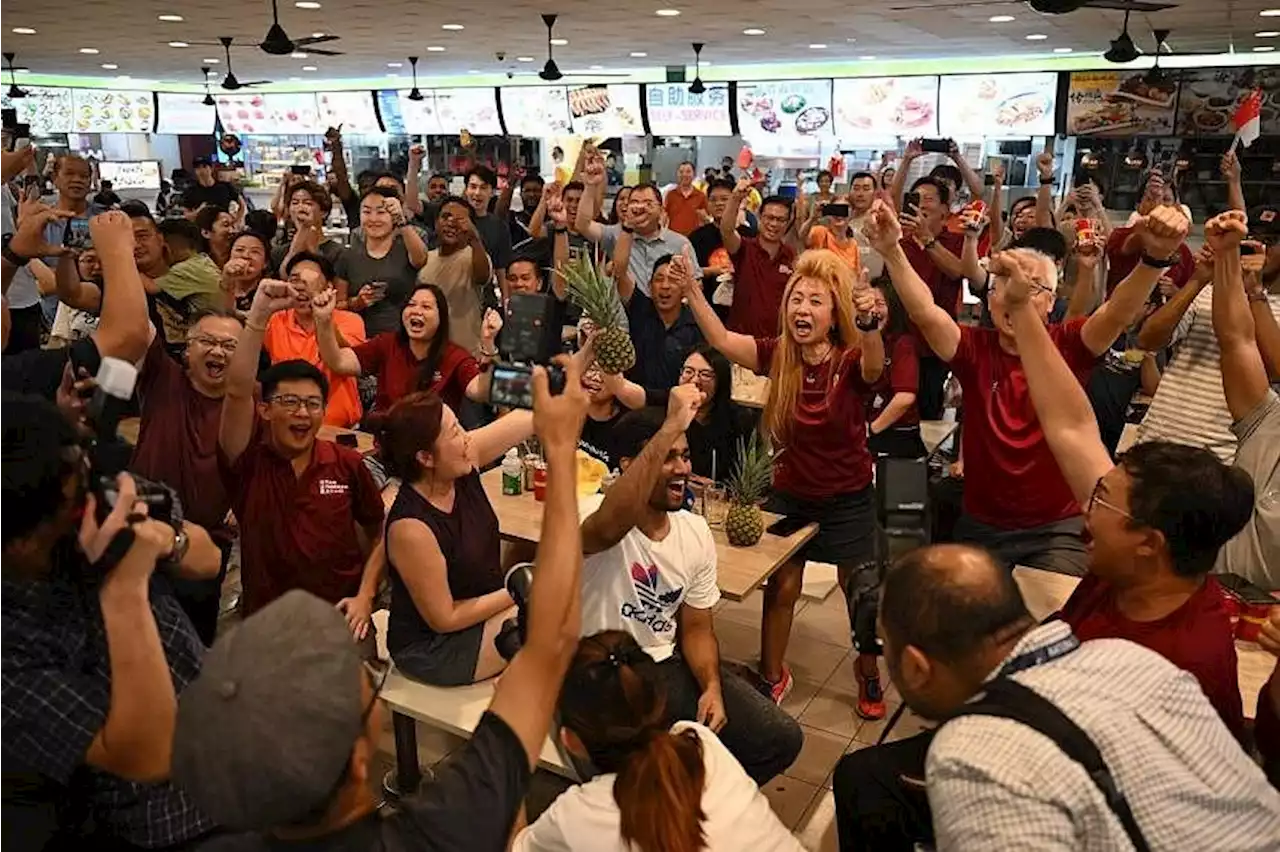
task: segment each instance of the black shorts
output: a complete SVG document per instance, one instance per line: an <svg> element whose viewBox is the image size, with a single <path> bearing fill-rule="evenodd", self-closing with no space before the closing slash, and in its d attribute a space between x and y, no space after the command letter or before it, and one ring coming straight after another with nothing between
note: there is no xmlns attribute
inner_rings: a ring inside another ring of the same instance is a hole
<svg viewBox="0 0 1280 852"><path fill-rule="evenodd" d="M764 507L766 511L817 523L819 528L814 538L797 552L796 558L840 565L855 565L875 559L875 512L872 486L867 486L862 490L819 500L802 499L776 490Z"/></svg>
<svg viewBox="0 0 1280 852"><path fill-rule="evenodd" d="M468 628L450 633L430 635L407 645L391 653L393 661L400 672L409 677L432 685L446 687L468 685L475 682L475 672L480 652L486 622L481 622Z"/></svg>

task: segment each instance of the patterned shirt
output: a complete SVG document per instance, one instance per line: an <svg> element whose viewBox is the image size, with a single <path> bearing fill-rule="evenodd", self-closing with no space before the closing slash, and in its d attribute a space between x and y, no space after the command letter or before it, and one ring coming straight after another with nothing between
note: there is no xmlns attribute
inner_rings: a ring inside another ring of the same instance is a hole
<svg viewBox="0 0 1280 852"><path fill-rule="evenodd" d="M1181 319L1174 333L1173 340L1176 350L1163 375L1149 410L1139 430L1138 442L1162 440L1210 449L1225 463L1231 463L1236 453L1237 441L1223 391L1220 350L1212 325L1212 286L1204 288ZM1271 296L1270 303L1272 313L1280 322L1280 297Z"/></svg>
<svg viewBox="0 0 1280 852"><path fill-rule="evenodd" d="M93 739L104 725L110 707L111 675L105 630L96 590L59 568L47 580L28 582L3 579L2 734L4 771L34 773L70 788L75 798L86 801L105 832L141 847L158 847L184 842L210 831L215 824L196 809L184 793L168 783L137 784L87 766L85 758ZM177 693L198 676L203 649L191 623L169 590L166 578L157 575L151 582L150 603ZM82 563L72 571L88 570Z"/></svg>
<svg viewBox="0 0 1280 852"><path fill-rule="evenodd" d="M1275 850L1280 833L1280 796L1230 733L1193 678L1157 654L1126 640L1099 639L1084 643L1079 649L1011 676L1053 703L1092 738L1130 807L1149 846L1155 850ZM1045 736L1013 720L972 714L940 727L928 752L926 774L938 850L972 849L1079 850L1083 852L1127 852L1133 848L1121 824L1083 768ZM1068 624L1052 621L1027 632L1007 659L1053 645L1071 635Z"/></svg>

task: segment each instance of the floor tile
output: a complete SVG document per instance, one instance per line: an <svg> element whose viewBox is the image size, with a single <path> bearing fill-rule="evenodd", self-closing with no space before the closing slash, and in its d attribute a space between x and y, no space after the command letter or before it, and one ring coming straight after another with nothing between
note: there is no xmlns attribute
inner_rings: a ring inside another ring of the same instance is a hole
<svg viewBox="0 0 1280 852"><path fill-rule="evenodd" d="M851 742L851 736L843 736L815 728L803 726L804 742L796 761L783 773L789 777L817 785L823 785L831 773L836 763L843 755Z"/></svg>
<svg viewBox="0 0 1280 852"><path fill-rule="evenodd" d="M858 741L860 740L854 739L849 744L844 753L843 757L863 749L873 747L868 744ZM835 766L832 771L825 780L822 786L826 789L833 789ZM836 766L840 765L838 760Z"/></svg>
<svg viewBox="0 0 1280 852"><path fill-rule="evenodd" d="M815 695L798 720L804 726L815 728L837 736L852 738L857 731L861 722L854 712L855 698L846 693L840 693L823 686Z"/></svg>
<svg viewBox="0 0 1280 852"><path fill-rule="evenodd" d="M798 613L793 625L792 639L801 638L816 640L846 648L852 647L850 635L850 626L843 599L840 595L833 595L821 603L810 603L803 611Z"/></svg>
<svg viewBox="0 0 1280 852"><path fill-rule="evenodd" d="M794 832L805 849L811 852L838 852L838 838L835 817L835 807L833 795L829 790L822 790L817 794L802 817Z"/></svg>
<svg viewBox="0 0 1280 852"><path fill-rule="evenodd" d="M901 702L891 702L886 697L886 713L884 718L879 720L862 720L860 725L853 736L858 741L874 746L899 707ZM905 712L894 727L904 724L907 714Z"/></svg>
<svg viewBox="0 0 1280 852"><path fill-rule="evenodd" d="M839 666L844 665L849 653L847 648L828 643L806 638L798 637L793 633L786 652L786 662L795 678L817 683L824 684Z"/></svg>
<svg viewBox="0 0 1280 852"><path fill-rule="evenodd" d="M782 823L790 830L794 830L818 792L819 788L815 785L784 776L778 776L763 787L762 791L769 800L772 807Z"/></svg>
<svg viewBox="0 0 1280 852"><path fill-rule="evenodd" d="M744 625L754 627L758 630L760 625L763 602L763 593L757 590L742 601L732 601L726 598L722 598L715 611L716 615L721 618L725 618Z"/></svg>
<svg viewBox="0 0 1280 852"><path fill-rule="evenodd" d="M821 684L796 678L793 682L793 687L789 695L781 704L782 709L794 718L799 718L817 692L821 688Z"/></svg>

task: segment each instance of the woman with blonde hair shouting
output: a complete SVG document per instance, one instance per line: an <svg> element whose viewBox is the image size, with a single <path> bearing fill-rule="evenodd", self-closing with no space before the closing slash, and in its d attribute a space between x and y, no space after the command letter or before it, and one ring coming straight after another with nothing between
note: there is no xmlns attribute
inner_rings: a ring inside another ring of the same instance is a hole
<svg viewBox="0 0 1280 852"><path fill-rule="evenodd" d="M706 341L738 365L769 376L771 383L762 423L775 445L774 492L767 510L819 525L818 535L772 575L765 590L760 673L779 704L792 687L792 676L783 662L806 559L835 563L848 600L858 568L874 560L875 516L872 494L872 459L868 450L863 398L883 372L884 354L874 296L864 274L856 279L847 262L829 250L813 250L800 255L784 293L777 337L756 338L727 331L698 287L687 287L687 299Z"/></svg>

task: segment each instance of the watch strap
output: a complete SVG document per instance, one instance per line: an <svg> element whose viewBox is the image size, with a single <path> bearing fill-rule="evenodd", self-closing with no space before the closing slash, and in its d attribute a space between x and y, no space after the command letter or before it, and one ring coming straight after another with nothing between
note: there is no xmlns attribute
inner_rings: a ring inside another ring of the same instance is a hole
<svg viewBox="0 0 1280 852"><path fill-rule="evenodd" d="M1178 257L1177 253L1167 258L1162 259L1151 256L1144 251L1141 257L1141 264L1152 268L1161 269L1165 269L1173 267L1177 263Z"/></svg>
<svg viewBox="0 0 1280 852"><path fill-rule="evenodd" d="M19 255L10 248L10 241L13 234L5 234L3 238L2 244L0 244L0 256L12 265L16 267L22 267L26 265L30 259Z"/></svg>

